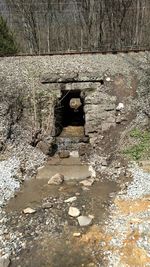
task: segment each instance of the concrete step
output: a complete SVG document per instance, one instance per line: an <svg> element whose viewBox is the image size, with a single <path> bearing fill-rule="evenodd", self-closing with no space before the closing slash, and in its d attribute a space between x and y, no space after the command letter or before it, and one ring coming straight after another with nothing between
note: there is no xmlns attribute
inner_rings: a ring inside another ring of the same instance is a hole
<svg viewBox="0 0 150 267"><path fill-rule="evenodd" d="M79 158L73 157L72 157L65 159L60 159L57 157L55 158L53 158L47 162L46 166L43 167L38 170L38 175L37 173L36 179L49 179L54 175L57 173L60 173L64 175L66 181L67 180L82 180L92 176L90 175L92 174L89 169L89 165L85 164L82 164Z"/></svg>

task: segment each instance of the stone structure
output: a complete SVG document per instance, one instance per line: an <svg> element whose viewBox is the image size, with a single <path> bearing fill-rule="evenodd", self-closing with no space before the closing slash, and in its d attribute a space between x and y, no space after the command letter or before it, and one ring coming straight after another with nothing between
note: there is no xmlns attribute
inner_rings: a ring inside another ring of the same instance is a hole
<svg viewBox="0 0 150 267"><path fill-rule="evenodd" d="M16 0L0 0L0 13L6 18L18 41L21 54L51 54L73 52L97 52L118 51L143 50L149 50L150 46L150 29L149 25L150 9L150 0L67 0L63 1L45 0L32 0L28 1Z"/></svg>
<svg viewBox="0 0 150 267"><path fill-rule="evenodd" d="M83 105L85 117L85 123L84 127L85 135L89 136L91 145L96 146L96 138L101 142L100 147L106 149L113 149L113 154L120 139L120 134L128 128L133 122L136 117L144 116L148 119L150 115L149 110L149 89L148 85L149 81L149 64L150 56L148 52L135 53L115 55L87 55L80 56L78 55L45 57L1 58L0 63L0 114L1 118L0 125L0 130L1 144L7 144L7 142L24 142L29 143L34 146L45 147L46 152L56 134L55 121L55 107L57 103L61 98L62 92L80 92L81 99L83 100ZM114 145L110 146L111 141Z"/></svg>

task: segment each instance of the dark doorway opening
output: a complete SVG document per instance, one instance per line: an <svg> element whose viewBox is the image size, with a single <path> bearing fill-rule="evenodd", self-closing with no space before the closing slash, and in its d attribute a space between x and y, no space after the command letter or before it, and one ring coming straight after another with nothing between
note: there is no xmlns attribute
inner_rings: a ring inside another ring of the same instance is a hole
<svg viewBox="0 0 150 267"><path fill-rule="evenodd" d="M55 104L55 136L59 136L62 131L64 127L73 126L83 126L83 128L85 123L84 108L84 99L85 98L81 97L81 91L79 90L62 90L61 93L61 97L62 98L58 99L56 106Z"/></svg>

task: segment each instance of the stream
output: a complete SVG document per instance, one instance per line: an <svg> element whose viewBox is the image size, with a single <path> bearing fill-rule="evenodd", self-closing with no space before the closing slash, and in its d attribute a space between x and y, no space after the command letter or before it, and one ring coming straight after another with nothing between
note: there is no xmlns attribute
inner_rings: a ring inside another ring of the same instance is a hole
<svg viewBox="0 0 150 267"><path fill-rule="evenodd" d="M57 159L54 159L47 163L45 167L40 169L37 177L24 182L20 190L15 197L11 199L5 209L9 219L7 223L9 231L9 235L13 234L17 240L13 241L19 243L20 249L12 256L11 267L84 267L105 266L101 249L101 241L100 234L106 219L109 214L109 207L119 189L116 183L108 180L96 181L89 187L83 187L80 182L84 178L89 176L89 170L88 165L82 165L83 171L79 172L80 167L78 158L73 163L73 159L64 159L58 162ZM53 174L53 167L55 172L57 168L62 168L66 175L72 170L73 175L70 180L67 178L62 185L48 185L48 173ZM69 206L77 207L82 215L92 216L93 220L92 225L84 227L79 226L77 219L68 215ZM37 211L33 214L24 214L23 211L27 206ZM76 200L72 203L66 203L65 200L76 195ZM92 241L87 243L86 236L92 235Z"/></svg>

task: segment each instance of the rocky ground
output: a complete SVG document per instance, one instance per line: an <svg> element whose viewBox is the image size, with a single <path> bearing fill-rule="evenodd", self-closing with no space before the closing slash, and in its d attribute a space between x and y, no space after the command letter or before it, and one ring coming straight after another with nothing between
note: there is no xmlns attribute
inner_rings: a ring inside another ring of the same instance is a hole
<svg viewBox="0 0 150 267"><path fill-rule="evenodd" d="M17 190L19 190L20 186L23 181L24 180L28 179L37 172L36 171L37 167L41 166L46 158L46 157L42 152L35 148L35 149L29 145L25 144L22 144L18 145L14 145L8 146L7 152L2 154L1 153L0 170L0 177L1 175L0 184L0 207L1 207L14 195Z"/></svg>
<svg viewBox="0 0 150 267"><path fill-rule="evenodd" d="M106 237L106 241L104 245L105 254L109 261L109 266L150 266L150 237L149 233L150 221L150 186L149 188L150 180L150 173L140 168L136 165L133 165L130 169L133 176L132 182L128 184L126 190L120 191L116 197L112 206L110 207L111 211L110 219L108 220L108 224L105 229Z"/></svg>
<svg viewBox="0 0 150 267"><path fill-rule="evenodd" d="M97 179L93 182L88 184L88 179L82 185L79 181L65 182L60 185L48 185L46 180L38 180L34 179L27 181L21 186L21 190L8 203L5 207L1 208L1 257L0 266L21 266L30 267L35 266L56 267L60 266L61 260L61 267L100 266L108 267L145 266L150 266L150 242L149 229L150 209L149 202L150 190L149 185L150 175L149 171L150 165L148 160L146 163L141 162L142 168L133 163L128 168L128 173L131 173L132 179L118 177L117 183L112 175L107 179ZM84 215L85 225L81 227L78 219L80 215ZM12 193L20 185L12 180L13 187L11 187ZM117 172L121 174L121 168L117 167ZM7 201L11 195L6 192ZM9 160L6 166L6 171L9 167ZM108 167L108 176L111 171ZM105 165L105 175L107 168ZM27 207L31 209L26 211Z"/></svg>

